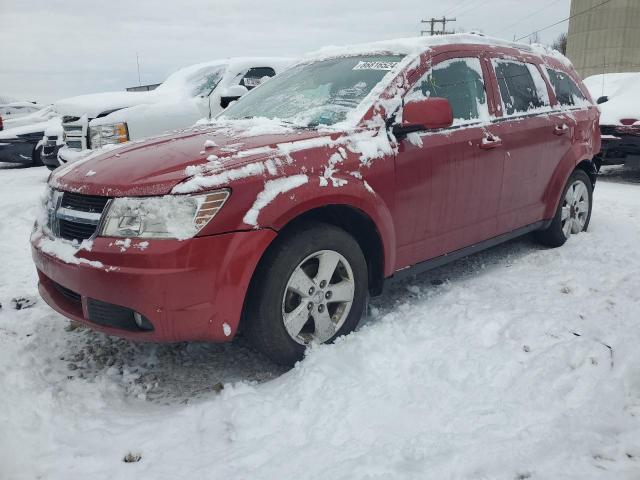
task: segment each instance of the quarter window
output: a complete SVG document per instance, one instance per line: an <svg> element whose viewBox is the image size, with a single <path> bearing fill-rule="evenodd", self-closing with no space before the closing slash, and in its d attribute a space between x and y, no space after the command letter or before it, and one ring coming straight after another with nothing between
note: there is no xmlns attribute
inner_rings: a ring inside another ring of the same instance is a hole
<svg viewBox="0 0 640 480"><path fill-rule="evenodd" d="M549 107L550 103L546 84L535 65L516 61L494 59L493 64L498 82L504 114L508 116L521 114L546 107Z"/></svg>
<svg viewBox="0 0 640 480"><path fill-rule="evenodd" d="M470 123L482 119L489 119L487 100L480 62L478 58L456 58L444 61L436 65L417 81L413 89L405 98L405 103L431 97L446 98L451 103L454 119L454 124Z"/></svg>
<svg viewBox="0 0 640 480"><path fill-rule="evenodd" d="M582 105L586 102L588 102L586 97L571 78L565 73L555 70L547 68L547 72L552 86L555 92L556 97L561 106L578 106Z"/></svg>

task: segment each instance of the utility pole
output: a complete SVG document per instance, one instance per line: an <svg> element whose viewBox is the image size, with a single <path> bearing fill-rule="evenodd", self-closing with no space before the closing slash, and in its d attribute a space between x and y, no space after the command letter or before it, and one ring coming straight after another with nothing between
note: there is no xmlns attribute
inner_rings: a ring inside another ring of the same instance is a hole
<svg viewBox="0 0 640 480"><path fill-rule="evenodd" d="M442 35L454 33L446 30L446 26L447 22L452 22L456 21L456 18L447 18L443 16L441 19L435 18L432 17L430 20L426 20L422 19L420 23L430 24L430 30L421 30L421 35L428 34L432 36L437 35ZM439 31L436 30L435 25L437 24L442 24L442 29Z"/></svg>

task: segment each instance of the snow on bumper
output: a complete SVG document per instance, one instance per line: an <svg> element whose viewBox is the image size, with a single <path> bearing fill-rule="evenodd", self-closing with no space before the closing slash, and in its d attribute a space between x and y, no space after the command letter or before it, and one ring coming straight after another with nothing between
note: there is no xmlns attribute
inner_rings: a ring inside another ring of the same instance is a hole
<svg viewBox="0 0 640 480"><path fill-rule="evenodd" d="M68 148L67 146L62 146L58 151L58 159L61 164L74 163L81 160L86 158L96 151L89 149L80 150Z"/></svg>
<svg viewBox="0 0 640 480"><path fill-rule="evenodd" d="M39 238L32 239L32 255L38 271L40 295L51 307L67 317L109 334L141 340L163 342L192 341L228 341L233 337L238 325L246 292L252 275L263 252L275 236L272 230L256 230L193 238L187 241L157 240L124 242L111 238L94 239L91 251L81 251L77 254L90 262L67 263L42 251L38 246ZM146 317L153 326L153 331L133 331L99 324L92 320L89 304L95 300L134 311ZM102 268L95 268L96 262L102 264Z"/></svg>

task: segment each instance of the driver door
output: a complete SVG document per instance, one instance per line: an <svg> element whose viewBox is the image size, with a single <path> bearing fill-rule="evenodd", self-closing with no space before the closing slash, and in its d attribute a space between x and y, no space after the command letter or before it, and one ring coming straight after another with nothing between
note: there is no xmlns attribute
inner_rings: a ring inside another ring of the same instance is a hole
<svg viewBox="0 0 640 480"><path fill-rule="evenodd" d="M396 268L401 268L452 252L496 235L497 219L504 162L504 153L500 140L492 132L494 127L490 123L490 105L493 112L494 101L486 81L489 77L480 55L466 52L458 55L451 53L439 55L433 58L433 65L412 87L405 97L404 104L428 97L441 97L450 100L454 116L454 125L447 128L413 133L399 140L396 162L396 208L398 252Z"/></svg>

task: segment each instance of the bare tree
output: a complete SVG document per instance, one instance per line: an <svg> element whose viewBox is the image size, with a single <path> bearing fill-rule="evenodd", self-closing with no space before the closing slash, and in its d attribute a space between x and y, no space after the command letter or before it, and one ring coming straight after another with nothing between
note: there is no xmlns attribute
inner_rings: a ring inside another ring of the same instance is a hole
<svg viewBox="0 0 640 480"><path fill-rule="evenodd" d="M564 55L566 54L567 46L567 33L563 31L556 39L552 44L552 47L560 52Z"/></svg>

